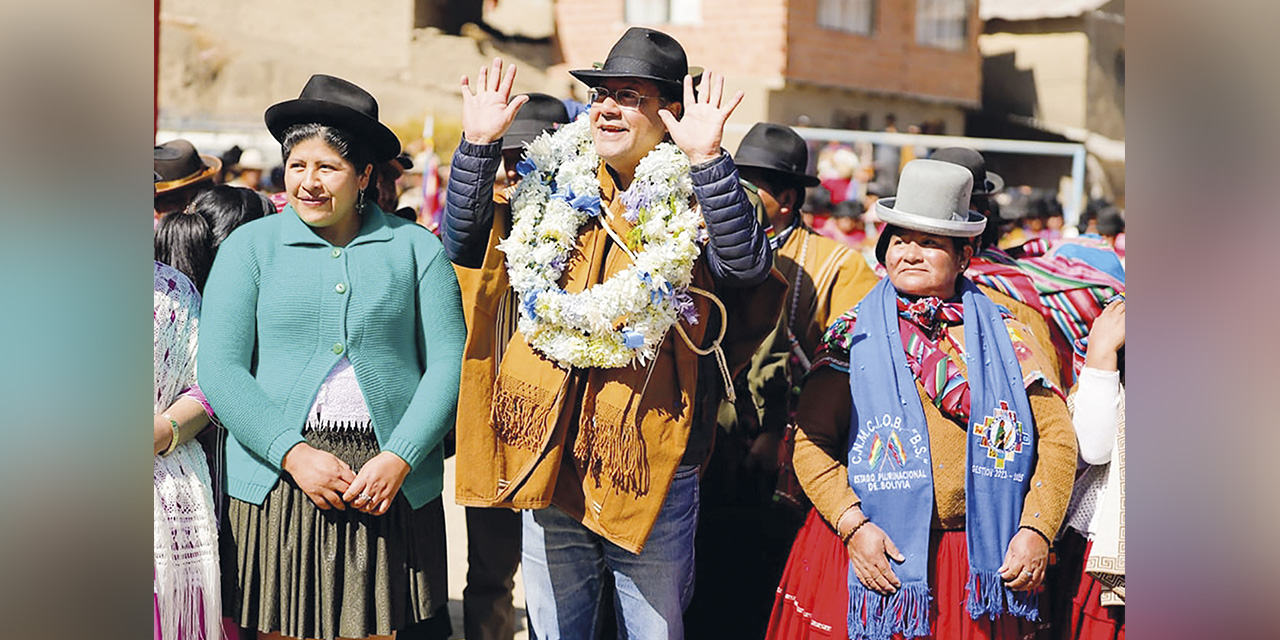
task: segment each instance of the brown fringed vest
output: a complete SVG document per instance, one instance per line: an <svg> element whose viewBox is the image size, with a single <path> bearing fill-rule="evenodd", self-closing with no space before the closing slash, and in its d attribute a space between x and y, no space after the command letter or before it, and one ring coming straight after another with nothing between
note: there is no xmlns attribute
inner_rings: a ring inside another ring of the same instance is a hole
<svg viewBox="0 0 1280 640"><path fill-rule="evenodd" d="M699 393L723 394L722 384L712 376L709 389L699 389L699 357L677 333L673 327L649 366L565 370L531 349L517 330L495 368L502 301L509 290L496 241L509 227L509 206L498 204L483 272L461 280L471 323L465 355L457 425L457 502L466 505L537 509L553 504L609 540L637 554L643 548L689 440ZM716 294L728 309L729 321L722 344L731 372L739 370L776 322L786 287L776 269L762 285L746 289L716 288L703 258L694 267L693 286ZM629 266L630 258L609 236L598 217L582 227L559 284L565 291L580 292ZM699 323L683 326L690 340L701 349L710 345L724 319L708 298L694 294ZM621 238L630 230L615 183L602 162L599 172L602 205L611 213L608 222Z"/></svg>

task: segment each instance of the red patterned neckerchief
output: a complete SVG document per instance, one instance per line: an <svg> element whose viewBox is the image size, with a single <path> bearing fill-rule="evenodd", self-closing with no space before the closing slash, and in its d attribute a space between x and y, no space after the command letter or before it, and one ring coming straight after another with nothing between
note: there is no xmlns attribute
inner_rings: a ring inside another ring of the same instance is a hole
<svg viewBox="0 0 1280 640"><path fill-rule="evenodd" d="M935 405L946 416L967 425L970 405L969 384L956 363L938 344L939 338L951 341L957 352L963 352L946 331L947 326L963 324L963 305L958 302L947 302L935 296L925 296L912 301L899 296L897 300L901 335L908 364Z"/></svg>

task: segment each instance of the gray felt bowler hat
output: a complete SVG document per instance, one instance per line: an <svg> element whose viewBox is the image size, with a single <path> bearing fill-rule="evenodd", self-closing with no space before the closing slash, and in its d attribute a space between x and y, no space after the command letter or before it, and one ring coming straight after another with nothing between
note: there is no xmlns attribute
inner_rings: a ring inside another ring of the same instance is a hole
<svg viewBox="0 0 1280 640"><path fill-rule="evenodd" d="M882 198L876 201L876 213L879 219L888 224L925 233L954 237L973 237L982 233L987 221L983 214L969 210L973 178L971 172L963 166L936 160L918 159L908 162L903 168L895 197Z"/></svg>

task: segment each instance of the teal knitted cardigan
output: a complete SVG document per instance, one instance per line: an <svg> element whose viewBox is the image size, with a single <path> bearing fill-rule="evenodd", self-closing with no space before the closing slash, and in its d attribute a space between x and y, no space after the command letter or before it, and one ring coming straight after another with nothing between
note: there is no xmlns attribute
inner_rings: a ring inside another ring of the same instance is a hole
<svg viewBox="0 0 1280 640"><path fill-rule="evenodd" d="M401 488L415 510L440 495L443 483L442 439L454 423L466 329L456 276L439 240L423 227L384 213L369 203L356 238L343 247L334 247L311 230L291 207L239 227L220 246L204 291L197 379L212 408L229 433L226 453L227 493L243 501L259 505L280 479L282 458L293 446L304 441L301 430L323 380L343 355L349 358L371 415L373 428L382 451L394 452L412 467Z"/></svg>

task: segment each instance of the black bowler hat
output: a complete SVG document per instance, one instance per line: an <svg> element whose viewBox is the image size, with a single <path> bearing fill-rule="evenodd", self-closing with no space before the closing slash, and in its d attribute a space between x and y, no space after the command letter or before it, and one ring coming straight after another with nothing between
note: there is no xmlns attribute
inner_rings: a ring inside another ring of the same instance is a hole
<svg viewBox="0 0 1280 640"><path fill-rule="evenodd" d="M976 150L965 147L949 147L936 150L929 158L962 166L970 170L974 181L971 196L991 196L1002 192L1004 187L1004 179L996 173L985 170L985 158Z"/></svg>
<svg viewBox="0 0 1280 640"><path fill-rule="evenodd" d="M525 144L532 141L544 132L554 129L556 124L566 124L570 121L566 107L562 101L544 93L528 93L529 100L518 111L512 124L503 137L502 151L522 148Z"/></svg>
<svg viewBox="0 0 1280 640"><path fill-rule="evenodd" d="M378 121L378 107L376 99L365 90L343 79L316 73L307 82L297 99L277 103L266 110L264 119L269 130L276 140L283 142L285 129L295 124L316 123L343 129L364 140L374 155L374 160L380 162L392 159L400 152L401 146L398 138L390 129Z"/></svg>
<svg viewBox="0 0 1280 640"><path fill-rule="evenodd" d="M1125 231L1125 220L1119 209L1113 206L1107 206L1098 212L1096 227L1100 235L1109 236L1115 236Z"/></svg>
<svg viewBox="0 0 1280 640"><path fill-rule="evenodd" d="M808 150L805 141L788 126L762 122L754 124L743 139L733 157L734 164L739 167L751 167L779 172L793 178L807 188L820 184L819 178L807 174Z"/></svg>
<svg viewBox="0 0 1280 640"><path fill-rule="evenodd" d="M686 54L682 46L670 35L644 27L630 27L611 49L604 63L595 63L591 69L569 71L571 75L589 86L599 86L603 80L611 78L634 78L645 79L680 90L683 85L683 77L687 74L692 76L695 86L700 79L702 68L688 66Z"/></svg>

